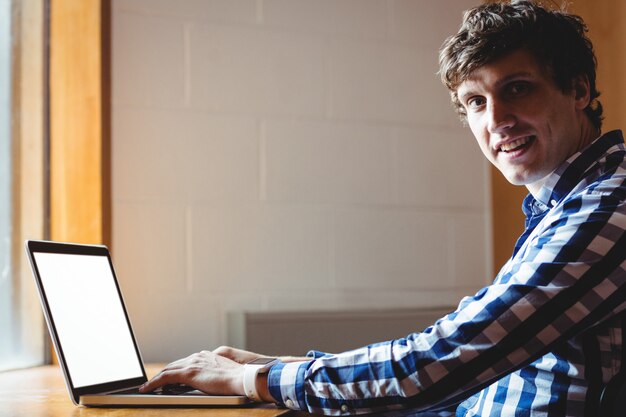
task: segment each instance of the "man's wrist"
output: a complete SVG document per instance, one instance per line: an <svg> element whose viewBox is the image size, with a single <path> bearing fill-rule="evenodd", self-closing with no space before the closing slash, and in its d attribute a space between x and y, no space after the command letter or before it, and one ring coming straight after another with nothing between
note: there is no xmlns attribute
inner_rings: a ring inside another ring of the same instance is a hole
<svg viewBox="0 0 626 417"><path fill-rule="evenodd" d="M265 373L258 375L256 382L257 391L261 401L265 402L276 403L276 399L270 394L268 383L269 377L269 373Z"/></svg>
<svg viewBox="0 0 626 417"><path fill-rule="evenodd" d="M250 399L257 402L266 401L272 401L267 384L267 374L273 365L279 361L275 358L259 358L244 365L243 380L243 384L244 394Z"/></svg>

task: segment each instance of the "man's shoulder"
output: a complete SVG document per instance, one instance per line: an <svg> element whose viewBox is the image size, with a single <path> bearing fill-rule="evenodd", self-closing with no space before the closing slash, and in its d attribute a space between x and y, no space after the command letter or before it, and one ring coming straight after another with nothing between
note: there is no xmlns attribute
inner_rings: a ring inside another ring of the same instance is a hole
<svg viewBox="0 0 626 417"><path fill-rule="evenodd" d="M601 155L597 155L595 161L589 165L582 175L579 182L571 191L566 199L572 199L579 195L603 196L613 199L622 200L626 200L626 149L623 142L621 141L606 149Z"/></svg>

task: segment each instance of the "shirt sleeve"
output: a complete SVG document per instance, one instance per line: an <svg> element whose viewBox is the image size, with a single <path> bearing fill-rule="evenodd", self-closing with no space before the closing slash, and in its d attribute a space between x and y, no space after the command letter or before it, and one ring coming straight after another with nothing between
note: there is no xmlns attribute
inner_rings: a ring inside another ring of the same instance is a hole
<svg viewBox="0 0 626 417"><path fill-rule="evenodd" d="M571 338L624 309L626 302L625 258L626 254L626 219L623 190L618 195L600 188L572 196L551 210L501 271L493 284L462 300L457 310L439 320L423 332L339 354L314 356L311 361L277 365L271 369L268 382L271 395L281 404L290 408L331 415L366 413L402 408L425 409L445 408L458 402L504 376L527 365L549 352L560 342Z"/></svg>
<svg viewBox="0 0 626 417"><path fill-rule="evenodd" d="M315 350L311 350L305 355L308 357L315 359L323 357L331 356L331 354Z"/></svg>

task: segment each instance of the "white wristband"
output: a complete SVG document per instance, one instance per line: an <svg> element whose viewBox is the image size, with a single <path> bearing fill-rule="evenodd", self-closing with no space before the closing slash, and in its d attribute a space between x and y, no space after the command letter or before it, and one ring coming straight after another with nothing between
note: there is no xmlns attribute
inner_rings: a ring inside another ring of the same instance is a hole
<svg viewBox="0 0 626 417"><path fill-rule="evenodd" d="M250 399L257 402L261 402L261 399L256 388L256 381L259 374L267 373L274 364L279 361L275 358L260 358L244 365L243 386L245 395Z"/></svg>

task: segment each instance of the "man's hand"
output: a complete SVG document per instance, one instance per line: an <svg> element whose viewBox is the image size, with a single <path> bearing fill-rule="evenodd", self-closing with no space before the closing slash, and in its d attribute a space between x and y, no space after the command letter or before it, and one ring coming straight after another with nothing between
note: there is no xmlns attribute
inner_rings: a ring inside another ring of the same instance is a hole
<svg viewBox="0 0 626 417"><path fill-rule="evenodd" d="M140 387L140 392L150 392L165 385L174 384L185 384L208 394L219 395L244 395L243 384L243 365L239 362L209 351L201 351L167 365L162 371L149 381Z"/></svg>
<svg viewBox="0 0 626 417"><path fill-rule="evenodd" d="M256 359L268 356L222 345L213 351L204 351L196 353L167 365L162 371L149 381L140 387L140 392L150 392L165 385L178 384L183 384L213 395L244 395L243 382L243 365ZM267 374L262 374L257 381L257 389L260 396L264 401L271 402L275 401L269 392L267 385ZM283 357L278 358L283 362L307 361L312 358L300 357Z"/></svg>
<svg viewBox="0 0 626 417"><path fill-rule="evenodd" d="M243 365L256 359L268 356L255 353L231 347L227 346L221 346L214 350L213 351L215 354L231 360Z"/></svg>

